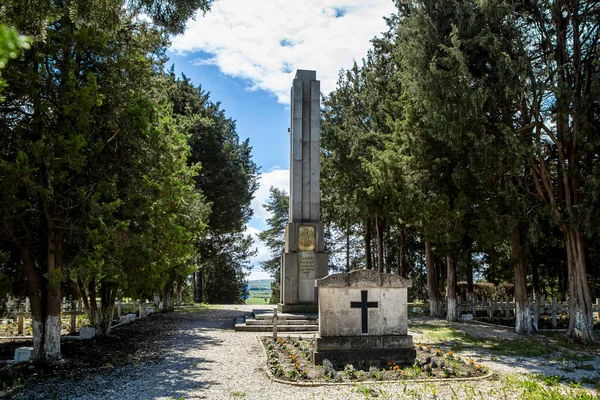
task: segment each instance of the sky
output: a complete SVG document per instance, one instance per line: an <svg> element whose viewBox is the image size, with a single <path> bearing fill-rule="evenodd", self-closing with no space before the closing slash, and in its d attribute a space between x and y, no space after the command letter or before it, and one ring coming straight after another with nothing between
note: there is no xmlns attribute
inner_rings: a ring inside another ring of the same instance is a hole
<svg viewBox="0 0 600 400"><path fill-rule="evenodd" d="M178 74L184 73L195 84L208 91L213 102L220 102L227 116L235 120L238 134L242 140L249 137L254 161L260 168L259 187L251 206L255 213L247 226L247 232L253 235L257 252L248 280L265 279L270 276L260 268L259 262L270 258L269 251L255 235L267 227L266 220L269 216L262 206L268 199L270 186L274 186L289 191L289 94L296 69L316 70L322 93L327 94L334 90L340 70L350 68L354 60L361 61L370 47L370 40L388 29L383 18L396 11L392 0L215 0L211 11L190 21L184 34L173 37L168 55Z"/></svg>

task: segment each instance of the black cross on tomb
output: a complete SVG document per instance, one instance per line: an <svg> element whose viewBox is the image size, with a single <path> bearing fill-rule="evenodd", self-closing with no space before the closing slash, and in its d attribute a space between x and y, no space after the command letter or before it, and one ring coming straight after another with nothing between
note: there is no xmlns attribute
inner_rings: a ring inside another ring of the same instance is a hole
<svg viewBox="0 0 600 400"><path fill-rule="evenodd" d="M351 302L351 308L362 308L362 333L367 335L368 331L368 308L378 308L378 302L371 302L367 301L368 295L368 290L361 290L361 302Z"/></svg>

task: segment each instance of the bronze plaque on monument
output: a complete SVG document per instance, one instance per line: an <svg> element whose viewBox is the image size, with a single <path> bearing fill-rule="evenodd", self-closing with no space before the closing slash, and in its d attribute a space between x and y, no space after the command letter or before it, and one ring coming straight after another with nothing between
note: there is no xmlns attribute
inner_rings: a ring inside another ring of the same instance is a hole
<svg viewBox="0 0 600 400"><path fill-rule="evenodd" d="M313 226L299 226L298 247L298 251L315 251L315 230Z"/></svg>

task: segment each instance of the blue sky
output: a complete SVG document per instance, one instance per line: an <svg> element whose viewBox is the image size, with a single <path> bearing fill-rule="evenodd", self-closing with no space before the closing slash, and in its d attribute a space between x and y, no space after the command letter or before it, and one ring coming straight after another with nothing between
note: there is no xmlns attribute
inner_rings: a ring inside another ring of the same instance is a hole
<svg viewBox="0 0 600 400"><path fill-rule="evenodd" d="M369 40L387 29L383 18L394 12L393 2L389 0L304 0L300 2L288 0L216 0L210 13L189 22L185 34L174 37L168 54L177 74L183 73L210 94L211 101L220 102L227 115L237 121L237 131L242 139L250 138L255 163L261 167L260 187L252 204L254 215L247 228L248 233L254 235L258 251L249 279L263 279L269 276L258 267L258 262L269 257L268 251L255 235L266 227L265 221L268 215L261 206L267 199L270 185L289 190L289 91L296 69L315 69L324 94L334 90L340 68L350 68L354 59L360 60L370 47Z"/></svg>

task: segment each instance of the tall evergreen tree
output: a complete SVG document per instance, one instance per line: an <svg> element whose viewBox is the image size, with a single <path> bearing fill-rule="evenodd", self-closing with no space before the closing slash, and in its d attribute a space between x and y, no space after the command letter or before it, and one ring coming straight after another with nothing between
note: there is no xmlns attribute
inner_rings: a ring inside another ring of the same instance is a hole
<svg viewBox="0 0 600 400"><path fill-rule="evenodd" d="M111 185L119 185L119 177L103 175L99 170L115 160L110 153L118 148L120 143L170 130L162 118L161 111L144 87L161 67L168 32L180 32L197 5L207 10L210 3L203 0L177 3L146 1L126 3L118 0L108 2L74 1L3 2L0 21L31 37L32 43L21 59L8 65L4 77L8 85L4 92L7 101L2 104L0 167L2 199L0 203L0 228L11 243L13 252L18 253L31 303L34 338L34 359L55 363L60 357L60 314L61 284L70 274L68 265L74 254L71 233L89 226L76 224L85 219L80 216L95 201L98 208L118 210L121 199L107 200ZM128 234L122 233L127 223L122 220L115 222L95 245L100 247L110 235L115 246ZM159 195L160 189L152 177L147 178L152 194ZM97 270L106 260L95 256L92 262ZM153 23L142 21L139 17L143 11ZM142 144L130 150L146 150ZM143 157L131 158L143 163ZM99 218L98 225L107 223Z"/></svg>
<svg viewBox="0 0 600 400"><path fill-rule="evenodd" d="M272 292L271 303L275 304L280 302L280 287L281 265L281 259L284 252L285 238L285 231L289 218L289 197L286 192L275 187L269 188L270 196L267 203L262 206L272 215L267 220L268 229L263 231L259 235L259 239L270 249L272 258L261 263L262 268L271 274L275 279L271 286Z"/></svg>
<svg viewBox="0 0 600 400"><path fill-rule="evenodd" d="M196 284L198 288L205 284L205 300L212 302L227 303L239 301L245 277L244 270L249 268L250 258L254 253L251 239L244 233L245 225L252 216L250 204L258 185L257 177L258 169L252 158L249 140L241 141L236 130L235 121L226 116L219 103L213 103L201 87L194 87L186 76L176 80L173 75L174 85L170 97L174 105L174 114L179 122L189 134L189 144L191 151L190 164L200 164L202 168L195 179L197 187L211 204L211 212L208 224L208 235L199 244L200 257L198 261L199 269L195 279L201 277Z"/></svg>

